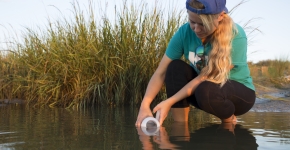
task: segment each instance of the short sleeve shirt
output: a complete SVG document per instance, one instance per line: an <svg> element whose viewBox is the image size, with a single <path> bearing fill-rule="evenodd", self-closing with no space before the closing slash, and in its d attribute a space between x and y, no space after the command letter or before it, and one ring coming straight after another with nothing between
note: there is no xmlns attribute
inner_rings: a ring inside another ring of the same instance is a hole
<svg viewBox="0 0 290 150"><path fill-rule="evenodd" d="M173 60L179 59L183 56L189 61L191 66L195 69L198 74L199 72L195 65L200 59L196 54L195 50L202 45L202 42L191 29L189 23L185 23L187 24L182 25L174 35L171 39L165 52L168 57ZM247 62L247 38L245 33L242 27L237 24L236 23L236 27L238 32L232 41L232 48L231 55L232 63L233 67L230 72L229 79L236 81L243 84L249 88L255 90L250 73ZM206 44L204 49L205 60L208 61L208 56L212 48L210 44Z"/></svg>

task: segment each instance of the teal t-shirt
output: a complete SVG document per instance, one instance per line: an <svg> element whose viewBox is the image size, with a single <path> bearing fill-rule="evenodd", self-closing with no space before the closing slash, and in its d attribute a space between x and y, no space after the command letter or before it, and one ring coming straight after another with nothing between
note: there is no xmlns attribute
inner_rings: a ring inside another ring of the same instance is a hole
<svg viewBox="0 0 290 150"><path fill-rule="evenodd" d="M195 54L195 50L202 45L202 42L191 29L189 23L187 23L182 26L178 30L171 39L168 46L166 50L166 55L172 60L176 59L180 59L184 55L185 58L190 61L192 67L199 73L199 70L195 67L196 62L201 59ZM238 31L237 35L234 38L232 42L232 49L231 53L232 65L234 65L230 72L229 79L236 81L243 84L249 88L255 90L250 73L247 62L247 38L245 33L242 27L237 24L236 23L236 27ZM205 60L208 61L208 56L211 50L211 45L206 43L205 48Z"/></svg>

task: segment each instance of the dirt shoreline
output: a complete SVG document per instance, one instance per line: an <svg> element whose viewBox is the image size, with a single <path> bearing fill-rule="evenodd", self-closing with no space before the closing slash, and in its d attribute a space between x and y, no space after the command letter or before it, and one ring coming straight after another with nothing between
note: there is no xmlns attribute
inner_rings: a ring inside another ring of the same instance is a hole
<svg viewBox="0 0 290 150"><path fill-rule="evenodd" d="M265 87L260 85L256 85L256 97L257 95L256 101L253 107L250 111L259 112L290 112L290 89L289 87L281 89L276 88L272 87Z"/></svg>
<svg viewBox="0 0 290 150"><path fill-rule="evenodd" d="M290 112L290 101L277 100L265 99L258 98L257 97L256 102L250 111L255 112Z"/></svg>

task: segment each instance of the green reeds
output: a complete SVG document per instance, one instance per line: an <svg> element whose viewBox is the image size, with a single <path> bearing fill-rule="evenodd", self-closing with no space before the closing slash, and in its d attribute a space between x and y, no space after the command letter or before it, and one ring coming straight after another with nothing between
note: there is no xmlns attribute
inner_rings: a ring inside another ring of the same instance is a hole
<svg viewBox="0 0 290 150"><path fill-rule="evenodd" d="M140 9L132 5L129 10L124 2L124 8L119 12L115 12L116 21L110 21L109 18L96 19L92 4L88 9L90 14L86 15L79 9L78 4L73 4L74 11L74 18L69 19L65 18L55 22L48 22L46 29L37 31L27 28L24 37L24 44L16 41L15 48L11 54L0 55L0 99L11 99L16 97L26 100L27 104L38 106L48 105L51 107L57 106L62 107L97 105L135 105L140 103L143 96L149 80L163 55L169 40L177 29L185 21L182 17L182 12L170 12L166 18L162 10L156 7L149 12L143 3ZM164 90L155 98L161 100L164 96Z"/></svg>

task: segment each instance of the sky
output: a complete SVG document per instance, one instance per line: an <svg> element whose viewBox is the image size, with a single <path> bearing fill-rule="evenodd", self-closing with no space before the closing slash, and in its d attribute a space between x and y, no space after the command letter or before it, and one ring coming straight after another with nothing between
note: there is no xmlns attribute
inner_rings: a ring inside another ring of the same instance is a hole
<svg viewBox="0 0 290 150"><path fill-rule="evenodd" d="M250 20L253 20L249 26L257 28L262 32L256 32L253 34L249 35L250 43L248 47L248 61L256 62L269 59L286 59L290 60L290 46L288 45L290 32L290 21L289 17L290 11L289 7L290 5L290 0L277 0L273 1L267 0L248 0L238 7L231 15L234 21L242 26ZM56 20L59 20L64 17L69 18L72 14L72 4L75 0L0 0L0 50L5 50L7 48L5 43L11 39L21 39L21 34L27 28L29 28L37 30L47 25L48 19L52 22ZM98 9L100 8L108 11L107 15L112 15L111 10L115 5L119 6L123 0L92 0L94 5L98 5ZM178 10L185 10L185 4L186 0L159 0L159 4L161 3L163 7L172 1ZM242 0L227 0L227 9L230 10L236 6ZM82 10L86 11L88 7L88 0L78 0ZM148 3L149 8L155 4L157 0L142 0ZM134 2L138 4L141 0L134 0Z"/></svg>

